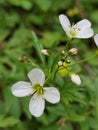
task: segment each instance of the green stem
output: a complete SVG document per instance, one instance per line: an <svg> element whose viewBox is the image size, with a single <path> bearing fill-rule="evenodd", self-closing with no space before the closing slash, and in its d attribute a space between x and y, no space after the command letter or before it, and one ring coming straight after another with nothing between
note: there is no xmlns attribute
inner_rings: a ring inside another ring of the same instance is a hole
<svg viewBox="0 0 98 130"><path fill-rule="evenodd" d="M72 39L67 39L67 42L65 46L65 50L69 49L68 48L68 44L69 45Z"/></svg>
<svg viewBox="0 0 98 130"><path fill-rule="evenodd" d="M32 62L31 64L35 67L39 68L41 67Z"/></svg>
<svg viewBox="0 0 98 130"><path fill-rule="evenodd" d="M45 81L45 84L52 76L53 75L56 73L57 69L57 67L53 72L49 74Z"/></svg>
<svg viewBox="0 0 98 130"><path fill-rule="evenodd" d="M79 64L88 60L93 58L97 56L97 54L92 56L79 61L73 64L70 64L68 67L78 64Z"/></svg>
<svg viewBox="0 0 98 130"><path fill-rule="evenodd" d="M67 42L65 46L65 50L69 49L68 48L69 43L70 45L70 41L67 41Z"/></svg>
<svg viewBox="0 0 98 130"><path fill-rule="evenodd" d="M46 78L45 83L49 80L52 75L52 73Z"/></svg>
<svg viewBox="0 0 98 130"><path fill-rule="evenodd" d="M29 59L29 60L24 63L32 65L35 67L39 68L41 67L36 64L32 62L33 61Z"/></svg>

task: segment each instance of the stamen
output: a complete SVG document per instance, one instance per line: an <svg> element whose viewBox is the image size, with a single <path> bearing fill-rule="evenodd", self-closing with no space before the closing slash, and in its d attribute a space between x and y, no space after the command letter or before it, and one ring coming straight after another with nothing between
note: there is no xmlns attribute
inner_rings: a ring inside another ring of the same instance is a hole
<svg viewBox="0 0 98 130"><path fill-rule="evenodd" d="M80 30L81 29L76 26L78 25L73 25L70 29L69 31L72 37L76 37Z"/></svg>
<svg viewBox="0 0 98 130"><path fill-rule="evenodd" d="M36 84L33 85L35 86L32 86L33 91L38 95L43 95L44 94L44 90L42 86L40 84L36 83Z"/></svg>
<svg viewBox="0 0 98 130"><path fill-rule="evenodd" d="M75 28L71 28L69 31L72 37L73 37L77 36L77 32Z"/></svg>

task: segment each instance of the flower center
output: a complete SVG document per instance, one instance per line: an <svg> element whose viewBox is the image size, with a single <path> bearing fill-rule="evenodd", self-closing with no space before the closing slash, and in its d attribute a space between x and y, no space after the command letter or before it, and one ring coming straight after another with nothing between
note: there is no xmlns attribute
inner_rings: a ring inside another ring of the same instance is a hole
<svg viewBox="0 0 98 130"><path fill-rule="evenodd" d="M35 86L32 86L33 91L38 95L43 95L44 94L44 90L42 86L40 84L36 83L36 84L33 85Z"/></svg>
<svg viewBox="0 0 98 130"><path fill-rule="evenodd" d="M80 30L81 29L77 28L78 27L74 25L74 26L71 27L69 31L72 37L76 37Z"/></svg>

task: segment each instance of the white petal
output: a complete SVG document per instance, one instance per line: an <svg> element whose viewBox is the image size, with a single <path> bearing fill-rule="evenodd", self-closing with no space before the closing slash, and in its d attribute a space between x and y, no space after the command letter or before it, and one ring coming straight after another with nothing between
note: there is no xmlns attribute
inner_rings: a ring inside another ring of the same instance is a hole
<svg viewBox="0 0 98 130"><path fill-rule="evenodd" d="M72 82L73 82L78 85L82 84L81 83L81 80L79 76L80 75L75 74L72 74L71 77Z"/></svg>
<svg viewBox="0 0 98 130"><path fill-rule="evenodd" d="M81 30L86 28L91 27L91 22L86 19L84 19L82 20L78 22L77 22L75 26L77 26L77 28L79 28Z"/></svg>
<svg viewBox="0 0 98 130"><path fill-rule="evenodd" d="M95 44L98 46L98 35L97 33L94 37Z"/></svg>
<svg viewBox="0 0 98 130"><path fill-rule="evenodd" d="M69 29L67 30L66 31L66 35L70 38L74 37L70 34L70 29Z"/></svg>
<svg viewBox="0 0 98 130"><path fill-rule="evenodd" d="M92 37L94 33L92 28L88 27L90 28L86 28L80 31L76 37L77 38L88 38Z"/></svg>
<svg viewBox="0 0 98 130"><path fill-rule="evenodd" d="M16 83L12 86L11 90L13 95L17 96L18 97L22 97L30 95L34 92L33 91L31 87L31 84L28 82L20 81Z"/></svg>
<svg viewBox="0 0 98 130"><path fill-rule="evenodd" d="M29 109L32 115L36 117L40 117L42 114L44 110L45 106L45 101L42 96L37 96L36 94L31 98L29 106Z"/></svg>
<svg viewBox="0 0 98 130"><path fill-rule="evenodd" d="M37 68L33 69L28 73L29 80L30 78L31 81L33 86L35 83L39 83L42 87L43 86L45 79L45 75L42 70L41 70Z"/></svg>
<svg viewBox="0 0 98 130"><path fill-rule="evenodd" d="M45 90L44 97L47 101L54 104L54 103L58 103L60 100L60 93L56 88L52 87L45 87L44 90Z"/></svg>
<svg viewBox="0 0 98 130"><path fill-rule="evenodd" d="M71 28L70 22L68 18L66 18L68 17L62 14L60 16L59 14L59 19L62 26L62 27L67 34L69 30L69 28Z"/></svg>

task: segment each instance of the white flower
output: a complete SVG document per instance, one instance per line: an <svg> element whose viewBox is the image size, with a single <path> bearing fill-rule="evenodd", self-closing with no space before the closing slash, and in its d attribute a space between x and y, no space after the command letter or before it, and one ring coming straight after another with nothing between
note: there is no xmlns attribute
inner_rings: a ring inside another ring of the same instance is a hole
<svg viewBox="0 0 98 130"><path fill-rule="evenodd" d="M42 70L41 70L37 68L33 69L28 73L28 76L31 82L29 83L30 82L20 81L18 82L13 85L11 90L12 90L13 95L14 95L18 97L22 97L30 95L33 95L30 101L29 108L30 111L33 116L37 117L41 116L44 110L45 106L45 100L47 100L49 102L54 104L59 102L60 100L60 94L58 90L56 88L52 87L47 87L43 88L43 85L45 80L45 76Z"/></svg>
<svg viewBox="0 0 98 130"><path fill-rule="evenodd" d="M75 25L71 26L69 19L67 18L68 17L62 14L59 16L59 18L60 22L63 28L66 33L67 36L71 38L88 38L92 36L93 36L94 33L92 28L91 27L91 22L86 19L84 19L76 23Z"/></svg>
<svg viewBox="0 0 98 130"><path fill-rule="evenodd" d="M71 77L72 82L73 82L78 85L82 84L81 83L81 80L79 76L80 75L75 74L72 74Z"/></svg>
<svg viewBox="0 0 98 130"><path fill-rule="evenodd" d="M95 44L98 46L98 35L97 33L94 37Z"/></svg>

